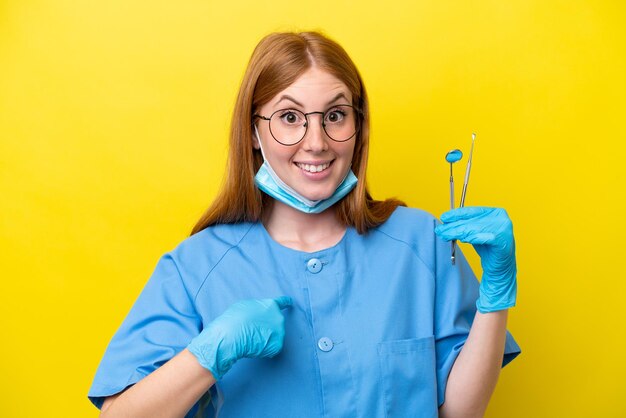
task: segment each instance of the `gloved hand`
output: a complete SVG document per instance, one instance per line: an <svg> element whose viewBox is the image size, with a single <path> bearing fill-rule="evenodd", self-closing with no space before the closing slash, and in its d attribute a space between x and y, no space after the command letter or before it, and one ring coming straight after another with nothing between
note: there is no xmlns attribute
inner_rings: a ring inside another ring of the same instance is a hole
<svg viewBox="0 0 626 418"><path fill-rule="evenodd" d="M505 210L500 208L476 207L465 207L447 211L441 215L441 219L444 224L436 226L435 233L442 239L448 241L456 239L463 242L471 243L480 256L483 273L479 289L479 298L476 305L480 312L484 313L507 309L515 305L517 292L515 246L512 224Z"/></svg>
<svg viewBox="0 0 626 418"><path fill-rule="evenodd" d="M196 337L190 343L187 348L198 360L200 364L211 372L216 380L220 380L238 359L246 357L262 358L267 357L273 357L281 351L283 344L285 332L284 325L284 317L280 310L292 305L291 297L282 296L274 299L253 299L240 301L233 304L221 315L214 320Z"/></svg>

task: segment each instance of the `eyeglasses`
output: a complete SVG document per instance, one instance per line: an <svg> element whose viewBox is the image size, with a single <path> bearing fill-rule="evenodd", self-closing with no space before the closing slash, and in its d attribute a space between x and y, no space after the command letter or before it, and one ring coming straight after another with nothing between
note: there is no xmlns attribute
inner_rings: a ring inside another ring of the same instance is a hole
<svg viewBox="0 0 626 418"><path fill-rule="evenodd" d="M274 112L268 117L256 114L253 116L269 121L269 129L271 134L276 141L283 145L289 146L298 144L305 137L309 123L308 116L314 114L321 114L321 124L328 137L337 142L344 142L349 140L356 134L357 128L357 113L361 113L351 105L336 105L323 112L319 111L304 113L295 109L281 109Z"/></svg>

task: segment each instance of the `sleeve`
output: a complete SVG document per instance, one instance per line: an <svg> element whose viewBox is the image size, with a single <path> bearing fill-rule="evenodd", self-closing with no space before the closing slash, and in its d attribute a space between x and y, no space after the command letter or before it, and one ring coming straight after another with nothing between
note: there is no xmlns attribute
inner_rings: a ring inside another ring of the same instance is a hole
<svg viewBox="0 0 626 418"><path fill-rule="evenodd" d="M195 310L192 299L184 285L178 268L172 256L166 253L159 261L151 277L120 327L110 342L101 361L88 394L88 398L96 407L101 408L105 397L113 395L136 383L162 365L186 347L192 338L201 331L201 319Z"/></svg>
<svg viewBox="0 0 626 418"><path fill-rule="evenodd" d="M450 243L442 240L435 236L435 308L434 319L437 378L438 402L439 407L444 403L444 396L449 373L468 336L476 311L476 301L478 297L479 283L461 250L457 245L455 265L451 264L450 254L451 250ZM503 367L515 358L521 351L511 334L507 330L504 356L502 364Z"/></svg>

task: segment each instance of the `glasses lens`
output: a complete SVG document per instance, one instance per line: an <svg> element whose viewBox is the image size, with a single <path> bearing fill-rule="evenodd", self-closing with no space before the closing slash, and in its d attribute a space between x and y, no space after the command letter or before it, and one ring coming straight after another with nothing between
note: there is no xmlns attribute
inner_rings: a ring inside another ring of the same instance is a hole
<svg viewBox="0 0 626 418"><path fill-rule="evenodd" d="M269 127L271 133L278 142L285 145L292 145L298 143L304 136L306 132L306 116L301 112L294 109L283 109L275 112L271 117Z"/></svg>
<svg viewBox="0 0 626 418"><path fill-rule="evenodd" d="M339 105L326 110L324 118L324 128L328 136L332 139L339 142L346 141L353 137L356 131L356 117L354 107L347 105Z"/></svg>

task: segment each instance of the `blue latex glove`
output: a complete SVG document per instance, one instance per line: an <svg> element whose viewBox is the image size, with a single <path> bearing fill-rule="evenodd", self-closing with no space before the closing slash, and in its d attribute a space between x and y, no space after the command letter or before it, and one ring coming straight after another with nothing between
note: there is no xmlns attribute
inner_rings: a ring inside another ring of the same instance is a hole
<svg viewBox="0 0 626 418"><path fill-rule="evenodd" d="M441 215L441 219L444 224L436 226L435 233L442 239L448 241L456 239L463 242L471 243L480 256L483 273L479 289L479 298L476 305L480 312L484 313L507 309L515 305L517 289L516 276L517 271L512 223L505 210L500 208L476 207L465 207L447 211Z"/></svg>
<svg viewBox="0 0 626 418"><path fill-rule="evenodd" d="M291 297L282 296L274 299L255 299L239 301L230 306L225 312L214 320L196 337L190 343L187 348L191 353L195 355L201 365L212 373L214 378L220 380L238 359L246 357L258 358L273 357L282 350L285 332L284 325L284 317L280 310L292 305Z"/></svg>

